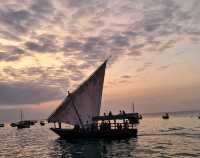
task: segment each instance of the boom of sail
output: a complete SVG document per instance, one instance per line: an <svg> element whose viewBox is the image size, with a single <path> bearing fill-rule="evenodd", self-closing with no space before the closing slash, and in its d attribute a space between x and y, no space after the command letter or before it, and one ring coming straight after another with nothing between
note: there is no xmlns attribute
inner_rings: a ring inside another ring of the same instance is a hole
<svg viewBox="0 0 200 158"><path fill-rule="evenodd" d="M97 70L84 82L73 92L68 94L68 95L58 108L52 113L48 119L49 122L62 122L74 125L79 125L83 128L84 124L88 124L92 123L92 118L99 115L100 111L102 95L105 72L105 71L107 60L102 64L101 64Z"/></svg>

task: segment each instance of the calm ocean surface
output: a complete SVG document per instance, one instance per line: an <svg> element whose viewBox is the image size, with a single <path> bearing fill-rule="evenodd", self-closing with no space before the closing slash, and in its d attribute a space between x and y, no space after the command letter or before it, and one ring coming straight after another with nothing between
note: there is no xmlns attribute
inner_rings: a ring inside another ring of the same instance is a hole
<svg viewBox="0 0 200 158"><path fill-rule="evenodd" d="M102 157L132 157L136 158L153 157L185 157L200 157L200 120L196 117L192 117L192 113L191 115L172 115L169 120L162 120L160 116L145 116L138 127L139 131L139 135L137 139L133 139L109 141L86 141L77 141L69 142L58 139L57 135L50 131L48 126L41 126L37 124L29 129L16 130L16 128L12 128L7 125L3 128L0 128L0 158L39 158L72 157L76 158L81 157L95 158Z"/></svg>

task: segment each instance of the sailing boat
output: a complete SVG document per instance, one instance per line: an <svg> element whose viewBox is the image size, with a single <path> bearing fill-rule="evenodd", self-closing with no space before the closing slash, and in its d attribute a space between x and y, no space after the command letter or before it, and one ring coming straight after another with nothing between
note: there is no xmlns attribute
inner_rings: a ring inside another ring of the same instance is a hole
<svg viewBox="0 0 200 158"><path fill-rule="evenodd" d="M169 114L168 113L164 113L166 114L162 115L162 118L165 119L169 119Z"/></svg>
<svg viewBox="0 0 200 158"><path fill-rule="evenodd" d="M138 113L138 120L142 120L143 117L142 114ZM135 111L135 103L133 101L132 107L133 105L132 109L133 107L133 114Z"/></svg>
<svg viewBox="0 0 200 158"><path fill-rule="evenodd" d="M110 112L109 115L99 116L100 112L102 96L103 87L106 65L108 60L105 60L91 76L84 82L72 93L68 92L68 95L58 108L48 117L48 122L54 123L54 128L49 128L54 132L64 139L89 138L117 138L137 137L137 129L135 125L138 123L138 113L130 113L126 114L125 111L123 114L113 115ZM61 123L66 123L74 126L74 129L62 128ZM58 127L56 127L56 123L58 123ZM121 122L117 123L120 119Z"/></svg>
<svg viewBox="0 0 200 158"><path fill-rule="evenodd" d="M26 128L30 128L30 121L23 121L23 117L22 110L20 110L20 113L21 121L20 121L17 123L16 124L17 128L20 129Z"/></svg>
<svg viewBox="0 0 200 158"><path fill-rule="evenodd" d="M4 127L4 123L0 123L0 127Z"/></svg>

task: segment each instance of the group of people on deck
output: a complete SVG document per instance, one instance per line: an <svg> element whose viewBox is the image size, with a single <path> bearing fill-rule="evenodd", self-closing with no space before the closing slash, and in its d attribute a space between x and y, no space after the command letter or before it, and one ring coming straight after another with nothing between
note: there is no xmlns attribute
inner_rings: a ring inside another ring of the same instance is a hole
<svg viewBox="0 0 200 158"><path fill-rule="evenodd" d="M104 121L102 121L100 125L100 131L107 131L111 130L111 124L108 120L108 122Z"/></svg>
<svg viewBox="0 0 200 158"><path fill-rule="evenodd" d="M88 120L84 125L84 129L81 129L78 124L74 126L74 130L78 131L81 130L85 130L89 132L104 131L109 131L113 129L121 130L126 129L130 128L129 127L129 123L128 120L123 119L123 123L119 123L119 121L117 124L116 120L112 120L115 121L111 123L112 118L111 120L102 120L99 124L98 122L94 122L91 124L88 123ZM107 117L107 116L112 117L113 116L111 111L109 111L109 112L106 116L106 113L104 113L104 116ZM120 110L119 114L121 115L125 115L125 111L124 110L122 111Z"/></svg>

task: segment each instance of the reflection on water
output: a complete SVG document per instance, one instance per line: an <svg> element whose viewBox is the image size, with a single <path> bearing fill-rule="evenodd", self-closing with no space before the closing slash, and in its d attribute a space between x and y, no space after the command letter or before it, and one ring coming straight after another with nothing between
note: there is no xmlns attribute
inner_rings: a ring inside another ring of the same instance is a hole
<svg viewBox="0 0 200 158"><path fill-rule="evenodd" d="M68 142L68 141L57 139L54 144L55 149L54 150L59 152L61 156L61 157L65 158L71 157L75 158L84 157L90 158L114 157L112 156L119 157L130 157L131 155L131 153L134 149L136 144L136 139L118 140L109 141L103 140L76 140ZM53 157L56 155L50 155Z"/></svg>
<svg viewBox="0 0 200 158"><path fill-rule="evenodd" d="M13 158L48 158L46 157L54 158L56 157L61 158L70 157L74 158L85 157L89 158L114 157L142 157L140 158L149 157L200 157L200 150L199 152L200 144L200 123L199 119L188 117L173 117L168 120L163 120L159 117L145 117L139 126L139 135L137 139L117 140L110 141L102 140L78 140L70 141L60 140L57 135L56 135L45 126L41 127L39 124L32 127L28 129L17 130L16 128L12 128L7 125L5 128L0 128L0 157Z"/></svg>
<svg viewBox="0 0 200 158"><path fill-rule="evenodd" d="M62 157L98 157L102 157L103 153L102 147L99 141L80 141L82 140L71 142L67 142L63 140L57 140L57 144L61 145L60 146L60 149Z"/></svg>

